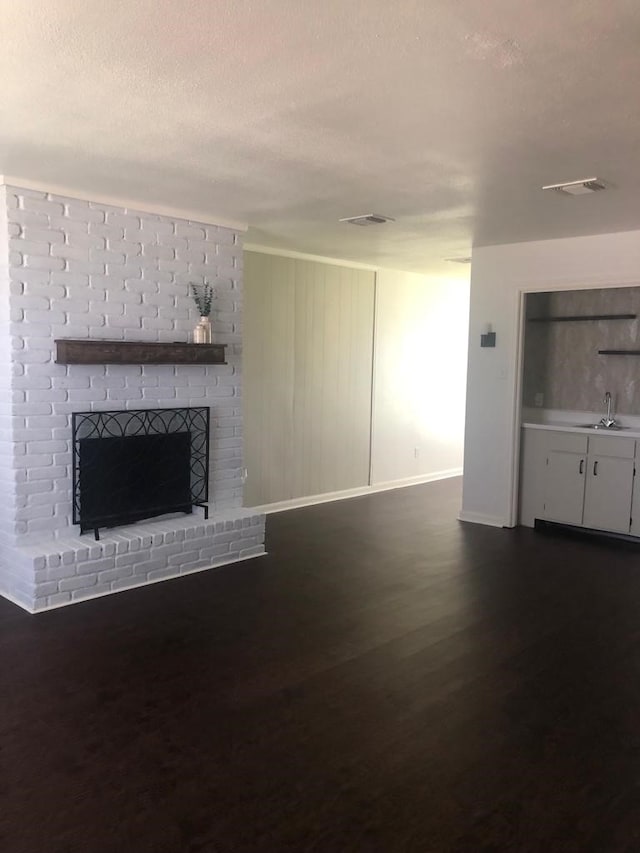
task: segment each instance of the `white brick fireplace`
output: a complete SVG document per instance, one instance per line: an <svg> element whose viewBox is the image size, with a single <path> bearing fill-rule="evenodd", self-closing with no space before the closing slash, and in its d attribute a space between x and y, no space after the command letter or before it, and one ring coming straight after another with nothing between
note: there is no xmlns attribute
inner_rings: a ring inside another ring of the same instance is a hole
<svg viewBox="0 0 640 853"><path fill-rule="evenodd" d="M241 386L242 314L242 234L232 229L7 186L0 186L0 593L30 611L41 610L264 553L264 516L242 508L243 472ZM72 525L71 416L72 412L175 407L211 406L209 499L210 517L207 522L197 508L192 516L159 519L102 532L99 543ZM213 321L214 341L227 344L227 364L202 366L128 365L91 366L55 364L55 338L80 338L168 342L185 341L199 318L187 285L206 279L216 287Z"/></svg>

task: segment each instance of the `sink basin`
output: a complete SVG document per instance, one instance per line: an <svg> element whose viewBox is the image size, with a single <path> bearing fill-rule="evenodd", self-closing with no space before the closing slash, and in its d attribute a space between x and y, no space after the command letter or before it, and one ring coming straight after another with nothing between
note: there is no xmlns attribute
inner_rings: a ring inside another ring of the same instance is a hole
<svg viewBox="0 0 640 853"><path fill-rule="evenodd" d="M599 430L606 431L619 431L631 428L630 427L618 425L608 426L608 427L600 423L594 424L580 424L576 425L575 424L576 428L587 429Z"/></svg>

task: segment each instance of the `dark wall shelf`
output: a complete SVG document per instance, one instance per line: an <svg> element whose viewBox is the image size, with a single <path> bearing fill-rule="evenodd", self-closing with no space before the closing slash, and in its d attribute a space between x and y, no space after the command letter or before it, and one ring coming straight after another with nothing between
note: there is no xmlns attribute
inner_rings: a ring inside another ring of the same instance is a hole
<svg viewBox="0 0 640 853"><path fill-rule="evenodd" d="M193 364L197 365L210 364L226 365L225 354L225 344L195 344L179 342L160 343L156 342L100 340L94 339L56 339L56 364Z"/></svg>
<svg viewBox="0 0 640 853"><path fill-rule="evenodd" d="M602 314L598 315L555 316L533 317L528 319L528 322L546 323L555 322L579 322L609 320L631 320L636 318L637 314Z"/></svg>
<svg viewBox="0 0 640 853"><path fill-rule="evenodd" d="M640 350L622 350L606 349L598 350L598 354L603 355L625 355L640 356Z"/></svg>

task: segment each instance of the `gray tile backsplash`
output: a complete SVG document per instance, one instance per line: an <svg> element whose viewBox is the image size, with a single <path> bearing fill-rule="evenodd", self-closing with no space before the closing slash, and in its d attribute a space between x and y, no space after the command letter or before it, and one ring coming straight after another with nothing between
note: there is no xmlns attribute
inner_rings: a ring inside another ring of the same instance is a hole
<svg viewBox="0 0 640 853"><path fill-rule="evenodd" d="M621 414L640 414L640 356L607 356L598 354L598 349L640 349L639 319L629 320L551 323L526 323L525 336L523 389L523 405L535 407L537 394L543 394L543 408L600 412L605 391L609 390L614 398L616 411ZM640 287L629 287L532 294L527 296L526 318L550 315L578 315L636 313L640 316Z"/></svg>

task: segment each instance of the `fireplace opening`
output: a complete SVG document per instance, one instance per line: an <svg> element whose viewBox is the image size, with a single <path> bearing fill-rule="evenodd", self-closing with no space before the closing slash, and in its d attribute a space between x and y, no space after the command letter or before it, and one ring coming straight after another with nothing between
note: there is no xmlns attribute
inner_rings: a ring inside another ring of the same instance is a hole
<svg viewBox="0 0 640 853"><path fill-rule="evenodd" d="M81 533L92 530L98 540L100 527L113 527L168 513L192 512L193 506L203 506L207 518L209 443L209 407L194 408L78 413L73 414L73 478L74 522L80 525Z"/></svg>

